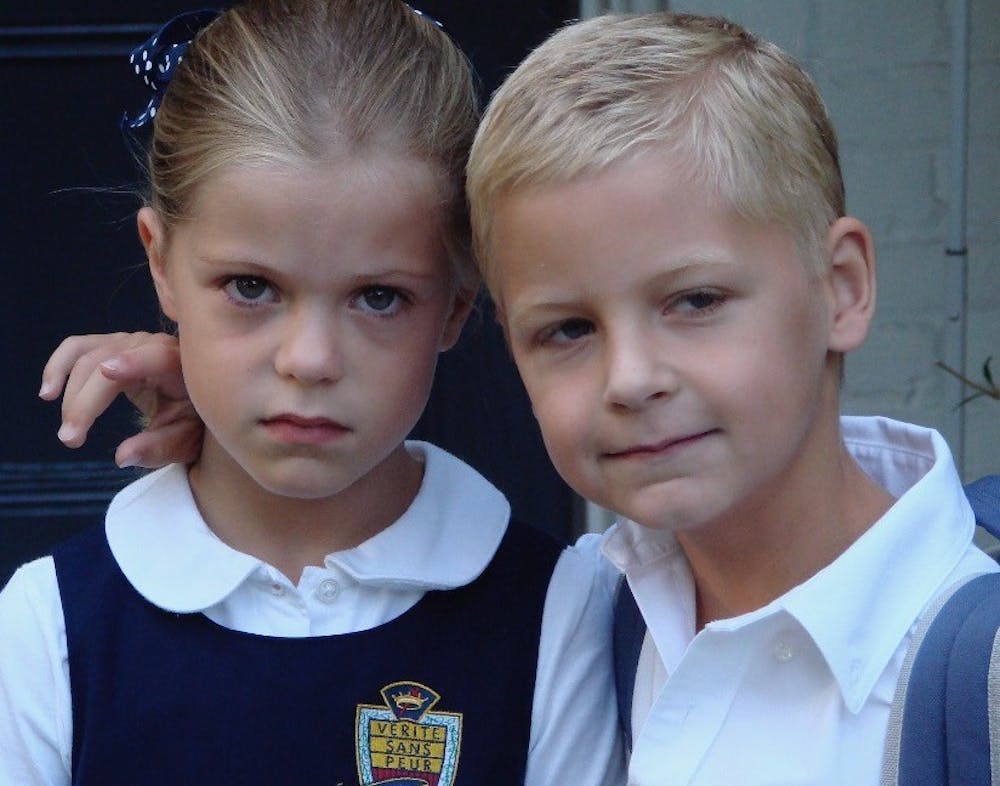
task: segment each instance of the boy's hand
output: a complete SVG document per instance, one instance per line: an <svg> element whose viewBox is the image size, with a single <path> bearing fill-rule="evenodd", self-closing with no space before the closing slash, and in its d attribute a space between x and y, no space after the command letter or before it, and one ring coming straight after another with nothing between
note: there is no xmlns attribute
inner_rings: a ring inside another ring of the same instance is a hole
<svg viewBox="0 0 1000 786"><path fill-rule="evenodd" d="M53 401L63 392L62 425L57 436L69 447L81 447L94 420L123 392L142 412L145 430L123 441L117 448L115 459L119 466L159 467L172 462L191 462L200 454L203 426L188 398L182 377L178 344L174 337L163 334L137 333L118 333L102 335L74 336L64 340L51 356L43 371L40 398Z"/></svg>

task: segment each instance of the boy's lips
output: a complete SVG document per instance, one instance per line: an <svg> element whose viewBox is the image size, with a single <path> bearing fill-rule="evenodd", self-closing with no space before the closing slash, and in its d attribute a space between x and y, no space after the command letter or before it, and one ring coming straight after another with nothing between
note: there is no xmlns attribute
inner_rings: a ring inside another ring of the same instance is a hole
<svg viewBox="0 0 1000 786"><path fill-rule="evenodd" d="M638 459L666 455L698 442L707 437L718 432L717 428L677 437L670 437L654 443L638 443L619 450L611 451L604 454L605 458L616 459Z"/></svg>
<svg viewBox="0 0 1000 786"><path fill-rule="evenodd" d="M290 413L282 413L260 420L261 425L273 436L281 441L300 444L322 444L336 439L350 431L348 427L336 421L323 417L308 417Z"/></svg>

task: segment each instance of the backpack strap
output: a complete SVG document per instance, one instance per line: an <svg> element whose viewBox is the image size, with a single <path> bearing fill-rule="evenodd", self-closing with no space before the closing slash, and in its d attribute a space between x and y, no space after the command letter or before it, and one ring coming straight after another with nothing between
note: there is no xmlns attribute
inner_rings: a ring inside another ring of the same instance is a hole
<svg viewBox="0 0 1000 786"><path fill-rule="evenodd" d="M633 745L631 716L637 667L646 630L646 625L629 587L627 579L623 576L619 581L616 593L614 616L613 647L615 680L620 726L625 742L626 750L630 755Z"/></svg>
<svg viewBox="0 0 1000 786"><path fill-rule="evenodd" d="M1000 784L1000 614L1000 573L988 573L959 582L944 593L923 613L903 664L889 718L881 781L882 786L943 786L947 784Z"/></svg>
<svg viewBox="0 0 1000 786"><path fill-rule="evenodd" d="M982 527L995 537L1000 538L1000 475L988 475L966 485L964 489L975 514L977 524Z"/></svg>

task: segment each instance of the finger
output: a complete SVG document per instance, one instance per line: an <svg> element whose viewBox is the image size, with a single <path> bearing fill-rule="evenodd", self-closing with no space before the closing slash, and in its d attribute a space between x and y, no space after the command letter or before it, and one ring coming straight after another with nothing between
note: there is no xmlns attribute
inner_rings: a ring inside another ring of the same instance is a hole
<svg viewBox="0 0 1000 786"><path fill-rule="evenodd" d="M187 394L182 374L179 344L175 337L164 334L155 334L140 345L123 351L102 361L99 366L101 372L107 379L128 385L150 388L160 396L172 399L187 399Z"/></svg>
<svg viewBox="0 0 1000 786"><path fill-rule="evenodd" d="M120 467L129 467L138 466L154 469L176 462L191 463L197 459L201 449L203 429L200 421L186 419L132 436L121 443L116 451L115 460Z"/></svg>
<svg viewBox="0 0 1000 786"><path fill-rule="evenodd" d="M117 356L134 348L143 346L154 340L153 334L143 332L111 334L97 337L105 339L95 346L87 353L80 356L71 371L65 384L64 397L73 397L83 385L88 383L91 377L97 372L103 375L102 366Z"/></svg>
<svg viewBox="0 0 1000 786"><path fill-rule="evenodd" d="M186 399L165 400L158 410L148 420L145 429L150 431L184 421L192 421L200 428L201 420L190 400Z"/></svg>
<svg viewBox="0 0 1000 786"><path fill-rule="evenodd" d="M42 381L39 396L47 400L53 400L59 396L72 371L84 357L90 356L91 366L99 362L98 356L92 355L94 351L120 341L125 334L93 334L91 335L72 336L62 341L49 358L42 372Z"/></svg>
<svg viewBox="0 0 1000 786"><path fill-rule="evenodd" d="M120 383L108 379L102 374L93 369L83 380L84 372L82 366L74 369L70 379L73 384L67 384L62 403L62 424L58 433L59 439L69 447L78 447L84 443L88 432L94 422L111 404L124 389Z"/></svg>
<svg viewBox="0 0 1000 786"><path fill-rule="evenodd" d="M163 396L187 396L184 388L176 339L162 334L155 335L141 332L72 337L63 342L50 359L47 369L55 393L61 388L63 393L62 415L64 420L57 436L69 447L78 447L85 442L87 434L95 421L110 405L119 394L126 393L147 416L155 414ZM116 373L108 374L108 367Z"/></svg>
<svg viewBox="0 0 1000 786"><path fill-rule="evenodd" d="M39 396L48 399L54 399L61 392L66 396L72 397L81 386L85 384L100 364L119 353L152 340L152 333L127 333L101 334L70 337L63 342L52 355L43 373L43 386Z"/></svg>

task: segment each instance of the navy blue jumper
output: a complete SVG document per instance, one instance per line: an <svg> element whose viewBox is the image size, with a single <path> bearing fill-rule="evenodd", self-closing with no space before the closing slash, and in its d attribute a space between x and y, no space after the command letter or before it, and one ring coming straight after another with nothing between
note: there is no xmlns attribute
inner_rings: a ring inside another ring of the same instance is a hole
<svg viewBox="0 0 1000 786"><path fill-rule="evenodd" d="M512 521L496 555L482 575L466 587L428 593L399 618L369 630L340 635L303 638L270 637L228 630L199 613L180 614L163 611L140 596L123 575L110 551L103 527L91 530L59 547L53 554L66 623L73 716L72 784L147 786L193 784L368 784L398 778L392 783L481 786L524 782L541 623L547 587L561 547L546 535Z"/></svg>

